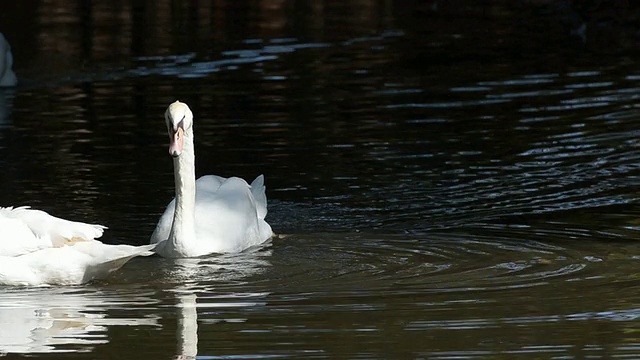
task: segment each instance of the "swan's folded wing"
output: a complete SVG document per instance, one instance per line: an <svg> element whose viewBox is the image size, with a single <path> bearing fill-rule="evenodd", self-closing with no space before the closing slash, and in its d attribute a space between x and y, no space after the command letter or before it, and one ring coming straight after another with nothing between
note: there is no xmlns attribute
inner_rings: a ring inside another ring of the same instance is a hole
<svg viewBox="0 0 640 360"><path fill-rule="evenodd" d="M16 208L0 208L0 216L14 219L22 221L31 231L37 237L41 239L50 241L52 246L62 246L68 243L72 242L92 240L101 237L106 227L99 225L71 221L55 217L41 210L30 209L29 207L20 207Z"/></svg>
<svg viewBox="0 0 640 360"><path fill-rule="evenodd" d="M204 249L201 253L222 252L237 252L264 241L271 233L266 230L262 231L261 223L265 222L257 217L258 213L252 191L248 183L241 178L231 177L223 183L215 194L206 196L199 194L196 199L195 223L196 237L198 241L198 245Z"/></svg>
<svg viewBox="0 0 640 360"><path fill-rule="evenodd" d="M25 223L20 220L0 216L0 256L17 256L25 254L52 246L49 240L39 238L34 235Z"/></svg>

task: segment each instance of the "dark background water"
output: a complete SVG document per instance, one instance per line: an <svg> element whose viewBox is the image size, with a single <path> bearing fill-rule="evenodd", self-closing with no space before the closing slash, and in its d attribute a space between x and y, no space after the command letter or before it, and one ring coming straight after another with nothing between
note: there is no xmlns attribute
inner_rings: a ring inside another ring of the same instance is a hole
<svg viewBox="0 0 640 360"><path fill-rule="evenodd" d="M640 74L637 67L640 6L628 1L278 1L246 2L115 1L109 2L24 1L0 4L0 28L12 45L20 86L0 92L0 180L2 205L30 205L63 217L109 225L104 242L146 244L158 218L173 195L173 178L162 114L176 98L188 103L195 113L197 174L266 178L270 225L285 236L249 253L190 260L136 259L107 281L79 288L0 290L0 339L13 329L14 340L0 340L0 354L63 351L68 357L193 356L196 338L198 357L405 358L602 358L638 356L637 215L640 151L638 144Z"/></svg>

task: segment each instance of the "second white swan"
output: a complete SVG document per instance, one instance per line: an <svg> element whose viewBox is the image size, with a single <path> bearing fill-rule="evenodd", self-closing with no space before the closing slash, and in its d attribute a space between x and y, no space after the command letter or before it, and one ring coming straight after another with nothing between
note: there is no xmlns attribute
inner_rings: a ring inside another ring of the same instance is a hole
<svg viewBox="0 0 640 360"><path fill-rule="evenodd" d="M177 101L169 106L165 113L166 124L170 140L169 153L173 157L175 188L175 198L169 204L161 217L151 238L151 243L159 243L155 250L159 255L173 258L196 257L214 253L238 252L267 240L273 235L271 227L265 220L267 205L263 175L258 176L250 185L244 180L236 177L226 178L210 175L195 179L195 166L193 120L193 115L187 104Z"/></svg>
<svg viewBox="0 0 640 360"><path fill-rule="evenodd" d="M134 246L105 244L95 239L102 236L105 226L71 221L55 217L43 211L22 207L0 207L0 285L18 286L79 285L95 279L104 278L121 267L133 257L152 255L153 245Z"/></svg>
<svg viewBox="0 0 640 360"><path fill-rule="evenodd" d="M15 86L17 83L17 78L15 74L12 69L13 61L13 57L10 46L8 42L2 33L0 33L0 87L4 87Z"/></svg>

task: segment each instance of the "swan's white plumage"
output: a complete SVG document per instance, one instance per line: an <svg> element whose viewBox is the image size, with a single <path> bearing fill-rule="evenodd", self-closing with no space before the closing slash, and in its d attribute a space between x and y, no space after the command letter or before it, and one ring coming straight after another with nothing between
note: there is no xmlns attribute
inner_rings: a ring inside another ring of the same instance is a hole
<svg viewBox="0 0 640 360"><path fill-rule="evenodd" d="M255 179L251 186L242 179L235 177L226 179L215 175L208 175L199 178L196 182L195 223L195 230L196 242L191 254L186 257L200 256L212 253L238 252L254 245L262 243L272 235L271 227L263 219L267 215L265 189L262 175ZM151 243L158 243L168 239L172 226L176 202L174 198L169 204L160 219L151 239ZM156 251L163 256L162 245ZM170 255L166 257L175 257Z"/></svg>
<svg viewBox="0 0 640 360"><path fill-rule="evenodd" d="M107 245L95 239L103 235L104 226L64 220L50 215L43 211L23 207L15 208L0 208L0 285L38 286L43 285L68 285L79 284L104 277L123 266L131 257L151 255L154 246Z"/></svg>
<svg viewBox="0 0 640 360"><path fill-rule="evenodd" d="M53 247L60 247L69 242L80 240L89 240L101 237L105 228L104 226L70 221L52 216L43 211L32 209L28 207L8 207L4 208L0 207L0 255L11 256L16 256L44 248Z"/></svg>
<svg viewBox="0 0 640 360"><path fill-rule="evenodd" d="M179 127L183 126L184 146L179 147L180 151L176 152L173 143L170 149L174 156L174 173L176 184L176 197L169 204L160 219L151 239L151 243L158 243L157 253L166 257L195 257L215 253L238 252L268 240L272 235L271 226L264 220L267 213L267 202L263 175L258 176L250 186L245 180L235 177L228 178L212 175L204 176L195 181L193 142L192 114L186 103L176 102L170 106L165 115L170 137L173 139Z"/></svg>
<svg viewBox="0 0 640 360"><path fill-rule="evenodd" d="M17 83L17 78L15 74L12 69L13 61L13 57L10 46L8 42L2 33L0 33L0 86L4 87L11 86L15 86Z"/></svg>

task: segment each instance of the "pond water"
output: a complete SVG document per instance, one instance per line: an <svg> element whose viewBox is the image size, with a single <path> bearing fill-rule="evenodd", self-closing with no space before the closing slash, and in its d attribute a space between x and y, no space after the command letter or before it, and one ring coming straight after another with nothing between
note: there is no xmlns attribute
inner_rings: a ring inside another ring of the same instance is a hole
<svg viewBox="0 0 640 360"><path fill-rule="evenodd" d="M195 115L197 173L252 178L265 174L269 204L268 221L280 236L259 248L239 254L177 260L137 258L105 281L74 287L0 289L0 355L83 359L112 358L326 358L525 359L640 358L640 312L638 190L640 183L640 73L634 60L638 40L633 25L638 9L629 4L580 6L561 1L429 1L421 2L367 1L325 2L273 0L242 6L232 2L74 2L47 0L0 4L0 29L12 43L20 87L0 91L0 205L30 205L62 217L108 225L105 243L146 244L158 218L173 195L173 177L162 113L176 98L189 104Z"/></svg>

